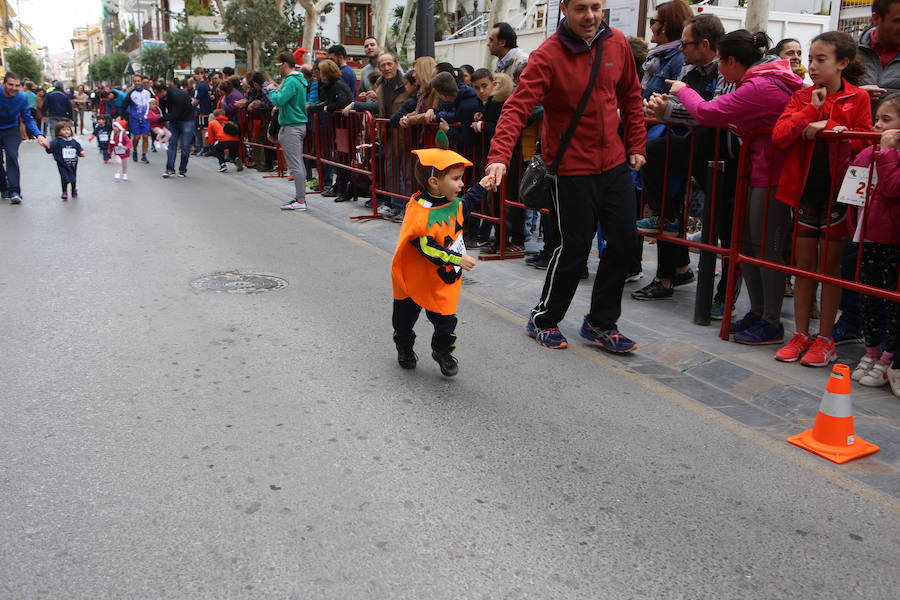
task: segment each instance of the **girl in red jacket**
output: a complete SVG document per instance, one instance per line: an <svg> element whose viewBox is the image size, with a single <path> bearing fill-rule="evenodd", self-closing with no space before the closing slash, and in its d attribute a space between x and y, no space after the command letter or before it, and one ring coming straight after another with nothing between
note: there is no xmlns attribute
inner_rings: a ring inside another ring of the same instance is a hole
<svg viewBox="0 0 900 600"><path fill-rule="evenodd" d="M893 93L883 99L877 108L874 130L882 133L880 148L871 145L853 159L853 166L874 167L877 174L877 183L868 197L865 208L859 211L852 205L849 210L848 224L853 240L863 244L860 279L862 283L883 289L896 290L900 260L900 93ZM900 370L897 363L896 352L900 330L900 304L864 294L861 299L862 305L866 351L850 377L866 386L879 387L890 383L895 395L900 396Z"/></svg>
<svg viewBox="0 0 900 600"><path fill-rule="evenodd" d="M794 208L797 220L797 234L794 260L796 267L813 272L819 271L839 278L843 241L846 236L846 205L835 202L835 192L840 185L853 151L862 150L866 142L827 141L817 138L818 133L827 129L838 132L848 130L871 131L871 107L869 94L851 83L864 71L856 56L857 45L848 33L832 31L815 36L810 47L809 74L815 86L796 92L776 123L772 135L775 146L788 147L788 155L779 182L776 198ZM795 285L794 303L796 335L774 355L777 360L787 362L799 361L805 366L826 366L836 359L835 344L831 336L841 294L840 287L823 284L819 333L814 339L809 332L810 312L815 288L813 280L797 277Z"/></svg>

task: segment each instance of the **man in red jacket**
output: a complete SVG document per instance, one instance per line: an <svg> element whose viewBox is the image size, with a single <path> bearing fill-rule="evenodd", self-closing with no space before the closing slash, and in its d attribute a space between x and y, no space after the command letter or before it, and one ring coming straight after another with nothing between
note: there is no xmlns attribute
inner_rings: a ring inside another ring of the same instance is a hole
<svg viewBox="0 0 900 600"><path fill-rule="evenodd" d="M603 60L593 91L558 170L558 178L552 194L553 214L561 232L561 244L551 257L541 298L530 316L526 330L542 347L565 348L568 343L558 328L572 300L599 222L607 242L594 282L590 308L579 335L613 353L631 352L638 346L618 331L617 322L621 313L621 301L630 251L634 248L636 207L635 192L630 169L639 170L645 162L646 134L642 110L641 90L631 50L625 36L602 21L603 3L599 0L563 0L561 7L564 17L555 33L530 55L529 61L512 96L505 103L491 145L486 172L497 186L506 172L514 146L534 107L541 102L545 108L541 148L546 163L551 166L562 138L589 81L593 60ZM621 122L624 128L624 142L618 131Z"/></svg>

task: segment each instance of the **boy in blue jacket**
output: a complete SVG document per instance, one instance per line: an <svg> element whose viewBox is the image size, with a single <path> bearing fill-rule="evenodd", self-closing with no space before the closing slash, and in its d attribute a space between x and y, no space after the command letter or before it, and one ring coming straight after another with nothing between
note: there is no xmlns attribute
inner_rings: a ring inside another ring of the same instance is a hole
<svg viewBox="0 0 900 600"><path fill-rule="evenodd" d="M73 121L59 121L54 128L54 138L46 152L52 154L58 168L62 189L61 200L68 201L67 186L71 185L71 195L74 200L78 198L76 178L77 172L78 157L85 157L85 152L73 135Z"/></svg>
<svg viewBox="0 0 900 600"><path fill-rule="evenodd" d="M91 136L88 141L93 141L96 137L103 160L104 164L108 163L110 158L109 151L109 141L112 131L112 126L106 115L101 114L97 116L95 125Z"/></svg>

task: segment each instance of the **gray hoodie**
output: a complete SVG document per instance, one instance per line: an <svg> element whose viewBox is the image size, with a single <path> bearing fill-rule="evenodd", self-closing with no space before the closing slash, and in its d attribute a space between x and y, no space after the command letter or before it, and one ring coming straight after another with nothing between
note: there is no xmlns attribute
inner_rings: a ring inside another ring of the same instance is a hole
<svg viewBox="0 0 900 600"><path fill-rule="evenodd" d="M865 31L860 37L858 48L859 55L865 67L866 72L857 85L876 85L887 90L887 94L900 91L900 53L892 59L887 66L883 67L880 57L875 50L871 38L874 27Z"/></svg>

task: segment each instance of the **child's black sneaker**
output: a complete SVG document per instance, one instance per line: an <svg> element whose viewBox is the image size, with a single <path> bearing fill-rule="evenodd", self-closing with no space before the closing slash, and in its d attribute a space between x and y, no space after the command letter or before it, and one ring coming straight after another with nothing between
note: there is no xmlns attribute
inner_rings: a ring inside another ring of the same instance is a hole
<svg viewBox="0 0 900 600"><path fill-rule="evenodd" d="M446 376L455 376L458 372L458 362L449 351L438 352L433 350L432 355L433 359L439 364L442 374Z"/></svg>
<svg viewBox="0 0 900 600"><path fill-rule="evenodd" d="M412 347L402 347L397 344L398 362L401 367L405 369L415 369L417 364L417 356Z"/></svg>

